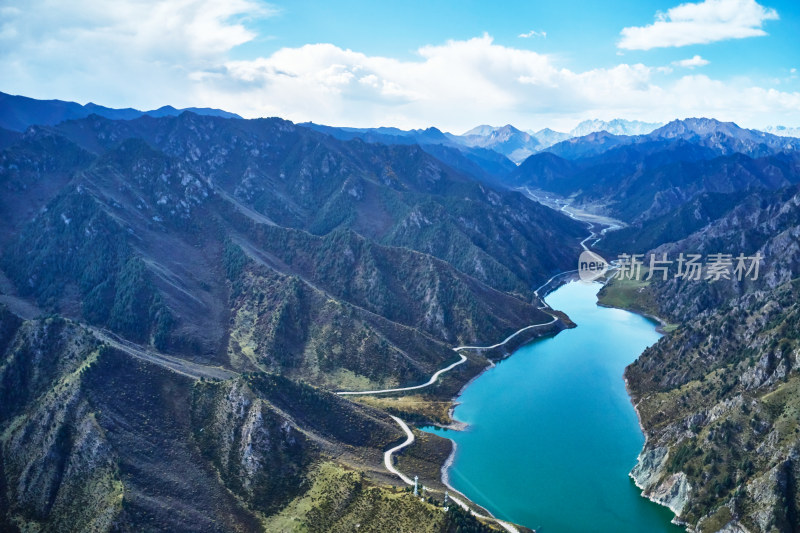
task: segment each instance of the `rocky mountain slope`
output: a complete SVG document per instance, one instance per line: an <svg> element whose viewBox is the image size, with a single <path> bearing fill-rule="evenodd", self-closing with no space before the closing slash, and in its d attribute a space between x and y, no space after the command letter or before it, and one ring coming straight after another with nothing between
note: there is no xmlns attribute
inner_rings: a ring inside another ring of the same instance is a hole
<svg viewBox="0 0 800 533"><path fill-rule="evenodd" d="M413 499L383 467L383 452L405 437L385 411L336 396L333 391L415 385L458 358L452 345L497 342L526 325L551 321L532 290L555 273L572 267L585 227L512 191L493 188L411 144L390 145L338 139L279 119L248 121L184 113L176 117L141 117L127 122L93 116L52 126L34 126L10 138L0 153L0 269L0 356L0 528L12 531L65 531L80 528L101 531L350 531L356 526L442 532L488 531L492 527L454 506L444 513L439 499ZM445 440L426 437L413 462L430 486L439 487L438 470L450 451ZM447 398L489 361L477 355L428 393L438 401Z"/></svg>
<svg viewBox="0 0 800 533"><path fill-rule="evenodd" d="M581 226L514 193L493 190L444 165L415 146L390 146L338 141L277 119L266 121L235 121L187 114L176 118L111 121L97 117L65 123L54 129L31 129L20 143L25 149L45 137L65 144L64 150L49 150L42 157L55 158L53 169L64 188L46 191L31 198L30 191L53 181L49 173L22 174L22 161L30 155L14 146L5 151L8 207L12 220L18 206L33 202L24 215L48 207L29 222L12 227L3 257L5 270L21 296L35 298L38 304L106 326L136 342L156 342L159 348L225 361L230 309L228 291L222 271L224 242L235 242L250 259L329 297L432 335L432 341L472 341L509 332L540 314L535 308L530 289L572 262L574 249L552 247L547 244L557 233L576 240L583 233ZM527 310L503 321L486 320L485 308ZM149 330L123 324L123 315L151 325ZM455 315L454 297L462 301L469 316ZM56 260L75 249L67 266ZM394 273L401 264L405 270L399 280ZM61 164L74 173L60 172Z"/></svg>
<svg viewBox="0 0 800 533"><path fill-rule="evenodd" d="M365 128L332 127L308 122L297 125L329 135L337 139L346 140L360 139L370 144L401 145L418 145L424 150L454 169L473 175L485 182L493 184L512 171L515 165L502 150L497 150L493 147L464 142L463 137L445 133L434 127L425 129L403 130L387 127Z"/></svg>
<svg viewBox="0 0 800 533"><path fill-rule="evenodd" d="M681 520L697 531L720 531L794 531L800 516L800 493L795 482L800 472L800 425L798 419L800 337L798 299L800 286L796 280L767 291L758 291L730 301L723 307L702 313L647 351L625 372L628 384L648 439L632 475L648 496L672 508Z"/></svg>
<svg viewBox="0 0 800 533"><path fill-rule="evenodd" d="M664 253L674 260L681 253L698 253L705 257L718 252L763 256L757 279L703 280L676 279L674 267L668 280L642 283L631 303L642 311L659 315L681 326L646 351L626 372L626 379L648 440L632 475L648 496L672 508L691 531L793 531L799 523L800 497L796 485L800 437L798 398L800 342L798 307L800 284L800 197L796 186L778 191L763 191L740 198L733 207L722 206L723 213L682 239L665 243L651 251L659 257ZM613 294L623 282L614 282L602 292Z"/></svg>
<svg viewBox="0 0 800 533"><path fill-rule="evenodd" d="M394 523L414 530L440 532L489 530L463 512L450 513L365 476L364 469L381 470L381 450L398 438L394 423L384 413L276 375L248 374L226 381L209 381L169 370L100 343L87 329L59 317L24 322L0 307L0 399L1 447L0 475L3 509L0 524L4 531L272 531L274 526L311 531L347 530L357 523Z"/></svg>

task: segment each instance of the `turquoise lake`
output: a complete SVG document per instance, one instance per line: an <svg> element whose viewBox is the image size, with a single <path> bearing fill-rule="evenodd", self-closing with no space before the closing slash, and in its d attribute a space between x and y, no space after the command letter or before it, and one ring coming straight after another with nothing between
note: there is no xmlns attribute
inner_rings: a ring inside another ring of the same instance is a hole
<svg viewBox="0 0 800 533"><path fill-rule="evenodd" d="M470 426L464 431L424 428L457 442L457 452L449 473L451 485L498 517L536 529L540 533L584 532L633 533L679 532L684 530L670 523L672 512L644 498L628 476L645 441L623 380L623 369L660 338L652 321L630 312L596 306L599 285L572 281L553 292L545 299L554 308L565 312L579 326L525 346L474 381L463 392L453 415Z"/></svg>

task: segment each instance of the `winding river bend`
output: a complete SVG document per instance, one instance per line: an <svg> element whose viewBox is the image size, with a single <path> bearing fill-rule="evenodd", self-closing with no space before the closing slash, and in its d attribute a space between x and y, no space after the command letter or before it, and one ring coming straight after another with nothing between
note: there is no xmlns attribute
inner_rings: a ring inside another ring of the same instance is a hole
<svg viewBox="0 0 800 533"><path fill-rule="evenodd" d="M466 431L448 431L435 428L424 428L455 441L458 449L448 473L450 484L499 518L526 525L540 533L561 532L657 533L683 531L670 523L672 512L642 497L628 475L645 440L622 379L624 368L660 337L651 321L626 311L597 307L595 297L601 285L572 282L551 293L546 300L555 309L565 311L579 327L522 347L510 357L482 375L462 392L454 416L470 426Z"/></svg>

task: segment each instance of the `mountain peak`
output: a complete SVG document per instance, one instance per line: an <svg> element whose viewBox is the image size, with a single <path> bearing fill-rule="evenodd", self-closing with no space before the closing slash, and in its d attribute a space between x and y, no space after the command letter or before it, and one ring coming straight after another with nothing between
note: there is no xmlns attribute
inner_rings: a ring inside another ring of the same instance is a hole
<svg viewBox="0 0 800 533"><path fill-rule="evenodd" d="M731 136L736 136L746 131L733 122L722 122L716 119L701 117L691 117L693 118L677 119L672 121L664 126L653 131L651 135L660 138L668 138L685 137L693 135L704 136L719 132Z"/></svg>
<svg viewBox="0 0 800 533"><path fill-rule="evenodd" d="M499 129L503 131L507 131L516 132L522 133L522 131L510 124L506 124L506 125Z"/></svg>
<svg viewBox="0 0 800 533"><path fill-rule="evenodd" d="M472 135L483 136L487 136L491 134L496 128L492 126L488 125L479 125L463 133L462 136L468 136Z"/></svg>

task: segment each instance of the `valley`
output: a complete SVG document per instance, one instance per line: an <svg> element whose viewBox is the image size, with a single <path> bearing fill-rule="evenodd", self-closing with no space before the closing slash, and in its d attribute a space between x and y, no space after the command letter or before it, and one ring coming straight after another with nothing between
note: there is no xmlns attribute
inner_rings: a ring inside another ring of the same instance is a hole
<svg viewBox="0 0 800 533"><path fill-rule="evenodd" d="M596 131L535 144L515 129L478 128L462 137L429 130L335 128L274 118L246 120L214 110L119 113L49 102L51 119L0 134L0 451L0 529L12 531L351 531L355 528L450 532L550 530L672 528L663 504L691 531L789 531L798 518L796 289L800 266L798 141L705 118L638 126L634 135ZM622 253L758 253L765 258L758 279L692 282L675 278L638 283L610 280L597 296L602 303L658 317L668 323L660 340L648 320L597 305L594 292L579 302L565 300L580 252L589 248L612 260ZM596 488L564 507L548 503L547 486L567 479ZM525 483L518 502L508 493L521 458L551 473ZM433 425L462 429L454 440L486 438L484 448L459 447L454 459L449 440L422 430ZM500 385L471 404L465 400L505 373L543 386ZM505 438L511 450L499 453L497 439L521 419L536 420L522 428L534 433ZM549 419L586 426L588 432L563 434L540 424ZM605 484L620 500L581 507ZM609 396L615 401L590 419L570 418ZM642 331L604 327L602 316L640 325ZM571 352L556 349L539 359L530 354L575 339ZM604 457L590 476L580 452ZM608 364L581 358L592 344ZM413 475L425 489L423 499L410 493ZM564 478L563 461L584 466ZM535 411L494 412L521 403ZM557 521L579 508L581 520Z"/></svg>

